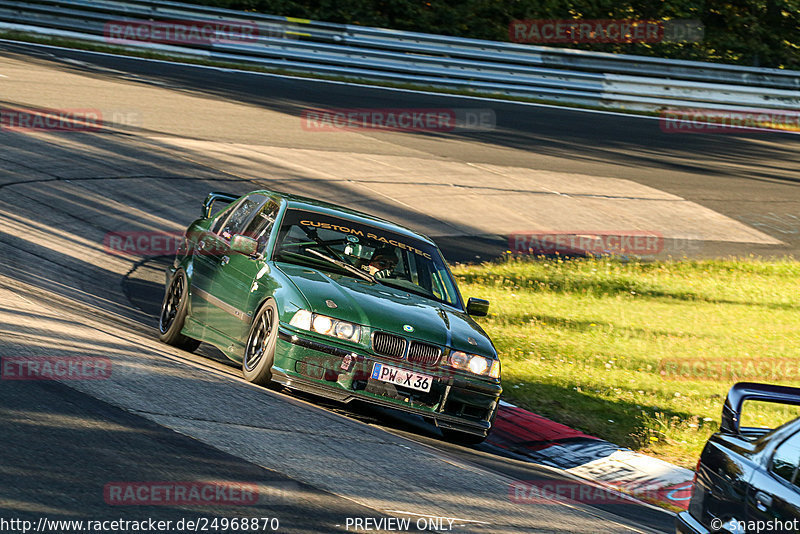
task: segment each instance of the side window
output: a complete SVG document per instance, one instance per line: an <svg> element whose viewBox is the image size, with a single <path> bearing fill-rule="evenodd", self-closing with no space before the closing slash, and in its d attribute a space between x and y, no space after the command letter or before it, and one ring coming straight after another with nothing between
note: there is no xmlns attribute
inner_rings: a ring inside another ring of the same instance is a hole
<svg viewBox="0 0 800 534"><path fill-rule="evenodd" d="M242 234L254 215L258 209L268 198L263 195L250 195L242 200L236 207L221 226L217 233L221 237L226 240L230 240L231 237L236 234Z"/></svg>
<svg viewBox="0 0 800 534"><path fill-rule="evenodd" d="M223 225L226 221L230 214L223 209L217 217L212 227L211 228L211 232L215 234L219 234L219 232Z"/></svg>
<svg viewBox="0 0 800 534"><path fill-rule="evenodd" d="M432 279L430 270L429 265L425 262L416 262L416 268L418 280L418 284L424 289L433 293Z"/></svg>
<svg viewBox="0 0 800 534"><path fill-rule="evenodd" d="M263 205L263 206L251 220L245 229L239 233L256 239L259 243L259 247L265 246L267 242L279 210L280 204L271 199Z"/></svg>
<svg viewBox="0 0 800 534"><path fill-rule="evenodd" d="M407 253L408 265L409 269L408 270L409 278L414 284L421 285L419 273L418 272L417 259L415 255L411 253Z"/></svg>
<svg viewBox="0 0 800 534"><path fill-rule="evenodd" d="M800 481L797 476L798 468L798 464L800 464L800 433L797 433L785 441L776 449L772 459L772 470L776 475L797 486L800 486Z"/></svg>
<svg viewBox="0 0 800 534"><path fill-rule="evenodd" d="M211 229L211 232L218 234L221 226L226 218L222 216L217 218L217 219L214 223Z"/></svg>
<svg viewBox="0 0 800 534"><path fill-rule="evenodd" d="M444 295L444 292L441 285L440 280L436 273L431 273L431 290L434 295L439 299L443 299Z"/></svg>

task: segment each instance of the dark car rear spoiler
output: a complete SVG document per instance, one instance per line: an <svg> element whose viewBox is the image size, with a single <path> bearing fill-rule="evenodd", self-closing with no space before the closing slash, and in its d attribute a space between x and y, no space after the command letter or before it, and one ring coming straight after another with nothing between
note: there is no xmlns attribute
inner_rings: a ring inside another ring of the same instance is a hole
<svg viewBox="0 0 800 534"><path fill-rule="evenodd" d="M220 192L211 192L206 198L203 205L202 217L206 219L210 217L211 211L215 202L219 200L227 204L236 200L242 195L236 195Z"/></svg>
<svg viewBox="0 0 800 534"><path fill-rule="evenodd" d="M743 403L748 400L795 405L800 405L800 388L756 383L740 382L730 388L723 409L720 427L720 432L735 434L740 434L740 420Z"/></svg>

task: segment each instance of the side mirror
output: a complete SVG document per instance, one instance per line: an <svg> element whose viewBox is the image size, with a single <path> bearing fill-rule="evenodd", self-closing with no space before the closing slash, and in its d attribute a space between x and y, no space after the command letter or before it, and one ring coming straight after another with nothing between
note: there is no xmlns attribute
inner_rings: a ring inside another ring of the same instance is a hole
<svg viewBox="0 0 800 534"><path fill-rule="evenodd" d="M467 304L467 314L471 316L486 316L488 313L490 303L487 300L475 298L469 298Z"/></svg>
<svg viewBox="0 0 800 534"><path fill-rule="evenodd" d="M257 240L250 237L238 234L236 234L231 238L230 247L230 251L238 253L248 256L252 256L255 255L258 249L258 244Z"/></svg>

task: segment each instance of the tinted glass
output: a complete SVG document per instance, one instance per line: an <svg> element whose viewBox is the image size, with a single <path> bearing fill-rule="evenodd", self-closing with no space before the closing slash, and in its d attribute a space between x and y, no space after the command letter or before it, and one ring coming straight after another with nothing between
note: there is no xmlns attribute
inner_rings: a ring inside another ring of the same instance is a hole
<svg viewBox="0 0 800 534"><path fill-rule="evenodd" d="M800 434L796 434L779 446L775 452L772 461L772 470L775 474L791 483L800 483L796 476L797 468L800 461Z"/></svg>
<svg viewBox="0 0 800 534"><path fill-rule="evenodd" d="M263 248L267 243L280 207L278 203L270 199L256 214L250 221L246 228L240 233L257 240L259 244L259 251L263 252Z"/></svg>
<svg viewBox="0 0 800 534"><path fill-rule="evenodd" d="M253 216L258 209L268 198L262 195L250 195L241 201L223 224L218 233L223 239L229 240L234 234L242 234Z"/></svg>
<svg viewBox="0 0 800 534"><path fill-rule="evenodd" d="M453 305L459 306L456 287L437 248L421 240L350 220L302 210L288 210L284 217L275 251L274 259L294 263L313 264L316 268L353 276L348 271L325 261L318 254L322 254L373 275L381 283Z"/></svg>

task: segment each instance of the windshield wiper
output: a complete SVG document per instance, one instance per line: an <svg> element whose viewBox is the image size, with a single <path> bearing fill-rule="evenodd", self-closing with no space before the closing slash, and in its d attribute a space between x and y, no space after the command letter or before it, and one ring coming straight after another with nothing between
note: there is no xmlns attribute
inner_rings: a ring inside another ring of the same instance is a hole
<svg viewBox="0 0 800 534"><path fill-rule="evenodd" d="M341 257L335 250L330 247L329 243L319 238L317 234L316 229L312 229L301 227L308 237L312 239L315 243L321 246L332 255L339 261L343 261ZM324 258L328 260L335 258Z"/></svg>
<svg viewBox="0 0 800 534"><path fill-rule="evenodd" d="M372 275L353 266L343 261L332 258L316 250L310 248L305 251L314 255L326 261L342 268L355 275L373 283L377 283L377 279Z"/></svg>

